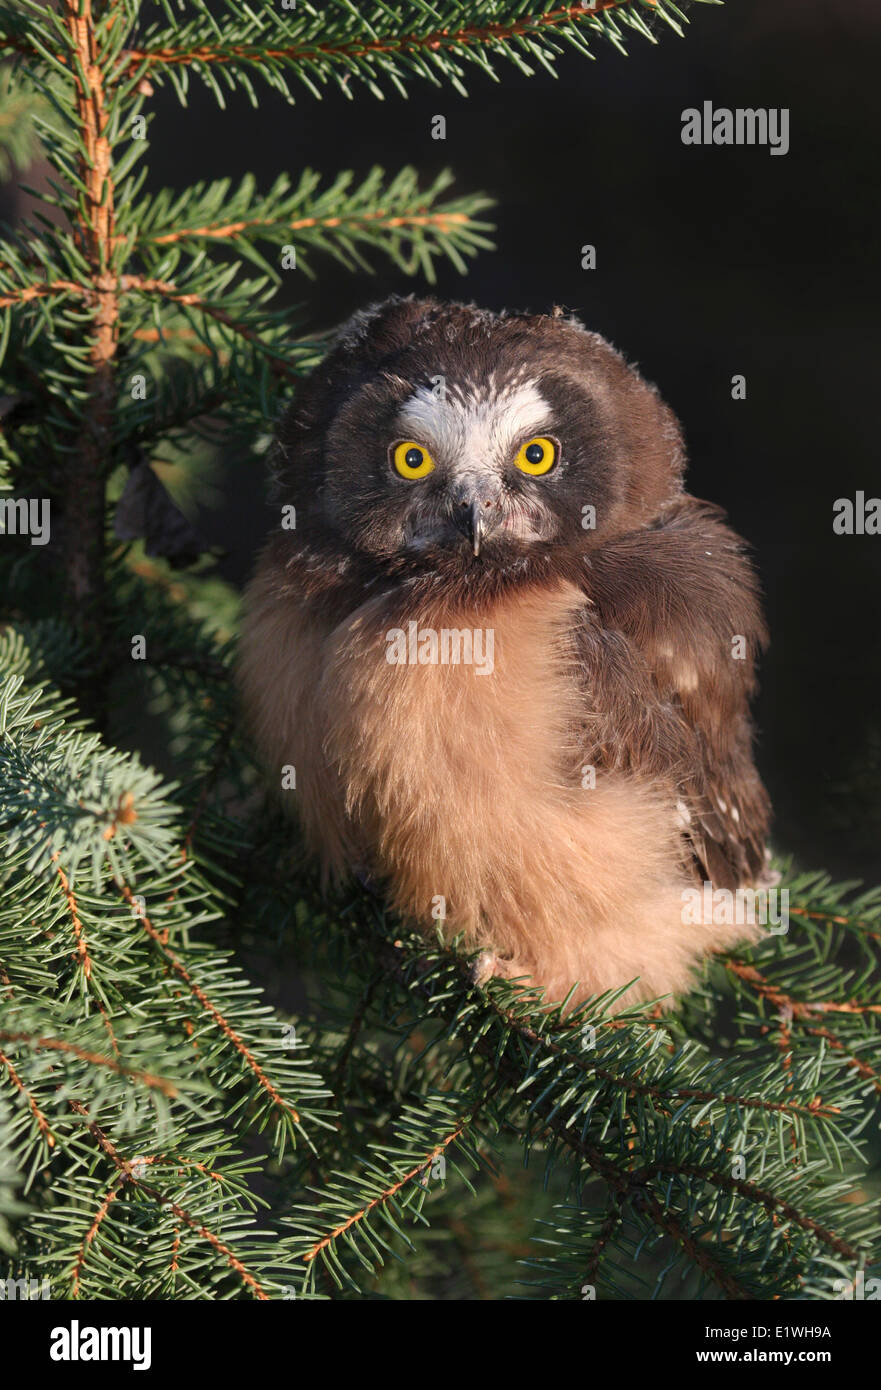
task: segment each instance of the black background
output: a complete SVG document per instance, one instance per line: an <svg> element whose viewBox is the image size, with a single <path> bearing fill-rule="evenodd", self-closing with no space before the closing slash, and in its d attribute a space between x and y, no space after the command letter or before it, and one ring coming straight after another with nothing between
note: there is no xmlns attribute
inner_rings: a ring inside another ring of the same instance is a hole
<svg viewBox="0 0 881 1390"><path fill-rule="evenodd" d="M491 306L540 310L561 303L609 338L655 382L683 420L690 453L690 490L721 504L754 549L765 592L773 643L762 667L758 757L776 805L775 847L804 866L876 879L881 812L881 719L878 714L881 537L832 535L832 504L837 497L881 493L877 456L879 360L876 344L881 8L872 0L835 5L823 0L733 0L724 7L692 6L685 40L662 30L657 48L634 36L627 59L598 39L593 63L571 53L558 63L556 81L541 70L530 80L498 63L499 83L469 71L469 98L416 81L406 102L392 92L380 103L361 88L354 103L333 87L321 103L299 91L294 107L259 85L259 111L235 98L224 113L196 82L185 110L168 87L155 92L150 137L151 188L253 172L265 188L279 171L396 168L412 162L428 177L447 164L456 172L455 192L482 190L496 197L497 251L482 253L466 278L441 264L438 293ZM790 108L790 152L781 158L760 147L686 147L681 142L681 112L708 99L718 106ZM224 470L224 506L202 517L203 530L227 552L220 571L243 584L267 522L253 470L230 458ZM327 328L373 297L420 288L375 257L376 277L354 276L315 256L318 280L284 284L287 299L311 304L311 327ZM581 270L581 246L596 245L598 269ZM747 400L731 400L731 377L746 375ZM430 138L434 114L447 117L446 141Z"/></svg>

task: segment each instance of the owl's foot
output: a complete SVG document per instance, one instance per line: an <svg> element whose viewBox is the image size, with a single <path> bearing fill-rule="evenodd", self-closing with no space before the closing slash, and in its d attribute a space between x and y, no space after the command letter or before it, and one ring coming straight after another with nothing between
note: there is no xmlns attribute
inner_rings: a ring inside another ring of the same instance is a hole
<svg viewBox="0 0 881 1390"><path fill-rule="evenodd" d="M531 972L514 959L502 957L490 949L485 949L472 962L470 971L473 982L482 987L490 978L519 979L528 984L531 978Z"/></svg>

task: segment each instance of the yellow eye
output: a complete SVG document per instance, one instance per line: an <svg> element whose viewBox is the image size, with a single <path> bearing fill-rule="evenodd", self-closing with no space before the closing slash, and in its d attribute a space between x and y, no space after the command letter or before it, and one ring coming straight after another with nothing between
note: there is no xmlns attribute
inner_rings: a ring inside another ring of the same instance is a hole
<svg viewBox="0 0 881 1390"><path fill-rule="evenodd" d="M534 437L526 442L519 450L514 461L517 468L529 475L538 476L545 474L550 471L556 460L556 447L551 439L544 437Z"/></svg>
<svg viewBox="0 0 881 1390"><path fill-rule="evenodd" d="M403 441L394 447L393 458L394 466L399 475L408 480L416 480L424 477L434 470L435 465L428 450L421 445L413 441Z"/></svg>

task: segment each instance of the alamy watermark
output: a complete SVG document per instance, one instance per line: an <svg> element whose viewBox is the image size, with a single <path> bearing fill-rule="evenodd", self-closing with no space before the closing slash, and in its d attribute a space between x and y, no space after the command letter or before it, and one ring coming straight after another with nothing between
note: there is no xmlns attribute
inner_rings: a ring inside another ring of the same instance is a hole
<svg viewBox="0 0 881 1390"><path fill-rule="evenodd" d="M881 535L881 497L866 497L864 490L858 490L853 500L849 498L838 498L833 504L834 521L832 525L833 533L840 535Z"/></svg>
<svg viewBox="0 0 881 1390"><path fill-rule="evenodd" d="M51 1299L50 1281L48 1276L43 1276L42 1280L27 1277L0 1279L0 1301L26 1301L42 1299L47 1300Z"/></svg>
<svg viewBox="0 0 881 1390"><path fill-rule="evenodd" d="M11 535L29 535L32 545L46 545L50 539L50 520L51 504L48 498L8 498L0 498L0 533Z"/></svg>
<svg viewBox="0 0 881 1390"><path fill-rule="evenodd" d="M152 1363L152 1329L148 1327L107 1327L81 1326L79 1320L73 1319L68 1326L58 1326L52 1329L49 1354L52 1361L96 1361L131 1362L133 1371L148 1370Z"/></svg>
<svg viewBox="0 0 881 1390"><path fill-rule="evenodd" d="M683 889L681 894L682 908L681 921L686 925L754 925L767 926L771 935L787 934L789 922L789 890L775 888L740 888L736 890L715 887L707 880L701 887Z"/></svg>
<svg viewBox="0 0 881 1390"><path fill-rule="evenodd" d="M386 659L389 664L418 665L473 665L476 675L490 675L494 669L494 631L490 629L447 629L420 628L416 620L410 620L406 631L401 628L390 629L385 635L387 646Z"/></svg>
<svg viewBox="0 0 881 1390"><path fill-rule="evenodd" d="M772 156L786 155L789 150L789 108L714 108L712 101L704 101L701 108L687 108L681 112L682 127L681 136L682 143L688 145L765 145Z"/></svg>

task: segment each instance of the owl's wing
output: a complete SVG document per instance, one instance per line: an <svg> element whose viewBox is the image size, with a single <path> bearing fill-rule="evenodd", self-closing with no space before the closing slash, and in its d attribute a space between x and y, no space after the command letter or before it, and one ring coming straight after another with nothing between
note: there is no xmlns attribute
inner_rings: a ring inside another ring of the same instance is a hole
<svg viewBox="0 0 881 1390"><path fill-rule="evenodd" d="M749 698L755 687L755 659L766 640L755 578L739 539L723 524L719 510L685 497L656 524L593 550L586 563L584 588L591 601L577 639L586 699L584 741L600 766L624 769L675 788L682 832L701 878L728 889L756 882L763 870L771 804L753 763Z"/></svg>
<svg viewBox="0 0 881 1390"><path fill-rule="evenodd" d="M698 735L702 755L693 775L682 789L690 818L686 833L702 880L730 889L758 883L766 867L766 841L770 817L770 801L753 763L751 728L747 719L742 717L734 731L733 745L726 755Z"/></svg>

